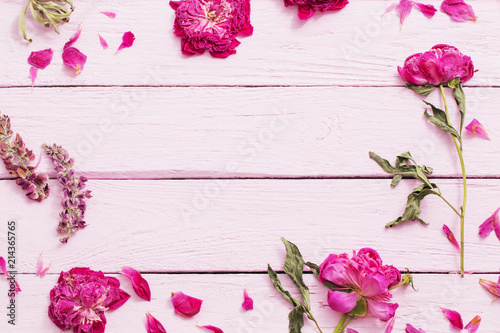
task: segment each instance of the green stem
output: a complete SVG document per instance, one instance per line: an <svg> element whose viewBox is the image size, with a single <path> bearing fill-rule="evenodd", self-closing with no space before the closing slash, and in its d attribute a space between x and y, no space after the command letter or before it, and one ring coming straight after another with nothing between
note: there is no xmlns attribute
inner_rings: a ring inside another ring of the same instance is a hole
<svg viewBox="0 0 500 333"><path fill-rule="evenodd" d="M436 193L436 195L440 197L460 218L461 216L461 215L456 208L452 205L443 197L441 193Z"/></svg>
<svg viewBox="0 0 500 333"><path fill-rule="evenodd" d="M467 181L465 169L465 165L463 155L462 147L458 143L455 137L452 135L453 142L457 151L460 162L462 174L463 186L463 201L461 209L460 220L461 229L460 244L460 253L461 255L460 260L460 264L461 276L464 277L464 238L465 214L467 198ZM450 124L448 108L443 86L440 84L440 89L444 104L448 124Z"/></svg>
<svg viewBox="0 0 500 333"><path fill-rule="evenodd" d="M309 319L313 321L316 325L320 333L323 333L318 323L314 317L311 312L308 312L308 315Z"/></svg>
<svg viewBox="0 0 500 333"><path fill-rule="evenodd" d="M346 319L347 319L348 315L347 313L344 313L341 318L338 324L333 333L341 333L343 331Z"/></svg>

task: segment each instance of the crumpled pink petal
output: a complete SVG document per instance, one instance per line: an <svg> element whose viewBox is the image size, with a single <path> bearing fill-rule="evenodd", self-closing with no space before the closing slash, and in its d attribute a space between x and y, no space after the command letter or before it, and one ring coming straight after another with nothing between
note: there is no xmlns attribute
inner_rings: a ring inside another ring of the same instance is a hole
<svg viewBox="0 0 500 333"><path fill-rule="evenodd" d="M487 140L491 141L491 140L486 131L484 127L477 119L473 119L471 123L465 127L465 128L468 132L473 134L477 134L483 138Z"/></svg>
<svg viewBox="0 0 500 333"><path fill-rule="evenodd" d="M37 271L36 276L40 277L42 279L44 278L50 268L52 264L52 261L45 269L43 266L43 257L42 259L43 252L41 252L38 259L37 267Z"/></svg>
<svg viewBox="0 0 500 333"><path fill-rule="evenodd" d="M405 329L405 333L427 333L422 329L417 329L410 324L407 324Z"/></svg>
<svg viewBox="0 0 500 333"><path fill-rule="evenodd" d="M122 43L119 47L117 51L117 53L121 51L122 49L132 47L135 39L135 37L133 33L129 31L129 32L124 33L123 37L122 38Z"/></svg>
<svg viewBox="0 0 500 333"><path fill-rule="evenodd" d="M391 303L381 302L370 300L368 300L368 311L374 316L382 321L388 321L395 316L396 309L400 306L396 303Z"/></svg>
<svg viewBox="0 0 500 333"><path fill-rule="evenodd" d="M180 315L184 317L192 317L199 313L203 301L199 299L186 295L181 292L175 292L177 293L172 293L171 298L172 303L174 307L175 313Z"/></svg>
<svg viewBox="0 0 500 333"><path fill-rule="evenodd" d="M463 323L461 315L456 311L448 309L442 308L440 308L443 312L447 318L449 320L452 327L460 330L464 328L463 325Z"/></svg>
<svg viewBox="0 0 500 333"><path fill-rule="evenodd" d="M207 325L203 326L197 325L201 328L202 328L210 330L215 333L224 333L222 329L219 328L211 325Z"/></svg>
<svg viewBox="0 0 500 333"><path fill-rule="evenodd" d="M479 284L489 292L495 296L495 298L500 297L500 278L498 283L493 281L483 279L479 279Z"/></svg>
<svg viewBox="0 0 500 333"><path fill-rule="evenodd" d="M249 296L246 287L244 290L244 301L242 304L243 309L247 311L251 310L254 308L253 303L253 299L250 297Z"/></svg>
<svg viewBox="0 0 500 333"><path fill-rule="evenodd" d="M347 313L351 311L355 307L360 296L357 292L348 292L332 291L328 291L328 296L327 300L330 307L335 311L342 313Z"/></svg>
<svg viewBox="0 0 500 333"><path fill-rule="evenodd" d="M106 40L98 33L99 38L100 42L101 45L103 49L107 49L109 45L108 44Z"/></svg>
<svg viewBox="0 0 500 333"><path fill-rule="evenodd" d="M460 252L460 246L453 233L449 228L449 227L445 225L444 224L442 228L447 237L447 238L452 245L454 245Z"/></svg>
<svg viewBox="0 0 500 333"><path fill-rule="evenodd" d="M114 12L107 12L101 11L101 13L112 19L116 18L116 13Z"/></svg>
<svg viewBox="0 0 500 333"><path fill-rule="evenodd" d="M149 285L147 281L141 276L140 272L130 267L123 267L121 273L121 274L131 280L133 289L139 297L150 302L151 298L151 293Z"/></svg>
<svg viewBox="0 0 500 333"><path fill-rule="evenodd" d="M62 56L63 61L66 66L74 68L76 70L76 74L80 74L84 67L87 60L87 56L85 55L76 48L71 46L79 39L82 29L82 24L80 24L79 28L76 34L65 44Z"/></svg>
<svg viewBox="0 0 500 333"><path fill-rule="evenodd" d="M394 316L389 322L387 327L386 328L385 333L391 333L393 330L394 325L396 317Z"/></svg>
<svg viewBox="0 0 500 333"><path fill-rule="evenodd" d="M43 50L34 52L33 51L30 55L28 59L28 63L34 67L38 68L39 69L45 69L51 63L53 56L53 52L51 48Z"/></svg>
<svg viewBox="0 0 500 333"><path fill-rule="evenodd" d="M466 331L467 329L469 333L475 333L478 329L481 322L481 317L478 315L476 315L465 327Z"/></svg>
<svg viewBox="0 0 500 333"><path fill-rule="evenodd" d="M479 234L482 238L487 236L495 229L497 236L500 240L500 218L499 214L500 212L500 208L498 208L493 214L480 225L479 230Z"/></svg>
<svg viewBox="0 0 500 333"><path fill-rule="evenodd" d="M147 329L147 333L167 333L166 330L160 322L154 317L149 313L146 313L147 319L146 327Z"/></svg>
<svg viewBox="0 0 500 333"><path fill-rule="evenodd" d="M444 0L441 5L441 11L445 13L450 16L452 20L457 22L476 21L478 17L475 14L473 9L470 5L466 4L464 0Z"/></svg>

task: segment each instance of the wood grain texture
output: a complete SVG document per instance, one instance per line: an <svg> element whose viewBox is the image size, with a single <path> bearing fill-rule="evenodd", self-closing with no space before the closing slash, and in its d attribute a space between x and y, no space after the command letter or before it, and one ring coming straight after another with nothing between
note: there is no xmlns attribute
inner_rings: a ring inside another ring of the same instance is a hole
<svg viewBox="0 0 500 333"><path fill-rule="evenodd" d="M459 163L451 140L426 120L423 115L424 105L419 96L404 88L128 88L35 88L0 89L0 111L11 116L13 129L20 132L30 148L38 152L42 143L56 142L67 148L76 161L76 168L90 178L202 178L263 177L384 177L388 176L368 156L368 151L374 151L393 162L397 154L410 150L419 163L433 167L437 176L460 176ZM500 177L500 168L493 162L500 153L500 133L496 127L500 105L500 96L494 88L465 88L468 99L467 123L477 117L486 127L493 141L489 142L466 133L464 137L465 157L469 176ZM40 170L54 175L48 159L43 158ZM435 92L427 99L438 106L442 105L439 93ZM0 168L0 177L8 177L4 168ZM451 104L452 117L459 113Z"/></svg>
<svg viewBox="0 0 500 333"><path fill-rule="evenodd" d="M449 272L458 270L459 254L446 239L441 229L445 223L459 236L459 220L439 198L427 197L422 204L422 218L431 224L426 227L414 221L390 230L384 229L385 224L402 214L407 194L416 186L414 181L403 181L396 189L390 190L389 180L214 180L124 181L90 181L88 185L94 196L89 200L86 218L89 226L80 232L66 245L59 244L55 228L58 222L59 204L58 189L52 181L52 196L43 204L28 202L13 181L0 181L0 202L7 203L0 208L0 217L17 220L19 266L18 270L23 273L34 273L39 252L44 250L47 260L54 260L54 271L67 270L75 265L75 261L110 272L118 272L124 264L149 272L264 272L268 262L274 266L283 265L284 247L280 240L282 236L297 244L306 259L319 264L331 253L347 253L368 246L380 251L382 258L402 270L407 267L413 271L428 272ZM473 180L470 184L468 212L466 224L466 270L476 272L498 272L500 243L494 234L485 239L478 237L478 226L498 208L500 182L496 180ZM443 194L453 203L459 204L459 182L454 180L439 180ZM7 220L0 224L0 234L7 234ZM0 249L6 247L5 240L0 238Z"/></svg>
<svg viewBox="0 0 500 333"><path fill-rule="evenodd" d="M180 41L172 34L174 13L165 0L135 1L108 0L104 2L95 0L76 3L77 9L71 17L71 22L62 27L60 36L28 19L27 28L34 41L32 45L22 41L17 25L17 19L25 1L17 0L0 3L0 11L5 19L0 22L0 38L5 44L0 55L0 86L30 86L26 61L31 51L53 47L55 52L53 64L39 74L37 85L226 85L384 85L403 85L395 70L410 54L426 51L433 45L445 43L457 46L464 53L470 55L479 71L470 84L484 86L499 85L500 71L497 65L500 60L500 46L497 42L497 16L500 11L500 2L492 0L469 0L480 19L475 23L457 24L440 11L430 20L415 10L407 20L401 31L395 14L391 13L381 20L381 15L392 1L353 1L340 12L315 16L306 22L301 22L297 17L297 8L285 8L281 0L253 1L251 20L255 28L254 36L240 39L242 43L237 49L237 54L225 60L212 59L207 55L187 59L180 53ZM84 23L83 35L75 46L88 56L89 60L83 73L75 78L71 71L64 67L60 56L63 45L75 32L80 22ZM133 47L115 55L123 33L130 30L138 37ZM114 10L119 14L114 21L100 14L99 10ZM98 32L107 39L111 49L103 51L99 43Z"/></svg>
<svg viewBox="0 0 500 333"><path fill-rule="evenodd" d="M150 312L162 322L168 332L204 332L196 327L196 323L203 325L211 324L220 327L227 333L287 332L289 305L273 287L266 275L245 274L235 275L189 275L150 274L144 275L150 284L152 295L152 302L145 302L136 296L127 280L119 276L123 289L133 296L119 309L107 313L107 332L145 332L145 313ZM481 332L497 332L498 326L496 320L499 304L491 302L492 298L478 283L480 277L496 281L498 275L476 275L466 276L463 280L457 275L439 275L417 274L415 280L416 292L409 288L401 288L393 292L393 301L399 304L394 332L403 332L406 322L430 332L455 332L438 307L450 308L459 311L466 323L476 315L480 315L483 319L480 328ZM38 332L56 333L60 330L51 322L47 315L50 289L55 285L58 275L52 274L41 280L33 275L22 275L18 278L23 290L17 297L18 307L18 320L15 332ZM339 315L330 309L326 301L327 289L319 284L312 275L305 275L305 281L311 288L311 301L313 313L325 332L332 332L339 319ZM187 294L200 298L204 301L201 312L191 319L185 319L174 314L170 299L170 292L181 291ZM353 322L350 326L362 332L383 332L386 324L371 317ZM246 285L254 302L254 310L246 312L241 309L243 289ZM317 332L312 323L306 322L303 333ZM281 275L284 286L293 292L293 286L286 276ZM5 332L11 332L13 328L1 320L0 329ZM1 287L6 281L0 281Z"/></svg>

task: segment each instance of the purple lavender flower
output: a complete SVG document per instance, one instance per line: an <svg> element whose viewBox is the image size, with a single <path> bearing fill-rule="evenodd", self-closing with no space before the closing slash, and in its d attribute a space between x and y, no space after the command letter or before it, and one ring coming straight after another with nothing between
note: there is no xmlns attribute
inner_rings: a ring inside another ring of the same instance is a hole
<svg viewBox="0 0 500 333"><path fill-rule="evenodd" d="M60 214L61 219L58 226L57 231L65 236L59 240L63 243L67 243L70 237L75 234L78 230L86 227L86 223L84 220L86 205L85 199L91 198L91 191L85 189L87 180L84 176L76 177L73 169L74 161L68 154L66 150L56 144L50 145L44 144L43 146L46 152L50 157L58 174L58 180L62 187L63 198L61 203L63 210Z"/></svg>
<svg viewBox="0 0 500 333"><path fill-rule="evenodd" d="M0 158L3 160L4 164L10 175L17 178L16 183L26 192L26 196L30 199L39 202L47 198L49 194L48 179L47 175L43 174L38 174L34 172L36 167L28 165L36 158L31 150L27 149L25 144L20 135L16 133L15 140L11 141L13 134L11 129L10 118L5 115L0 115Z"/></svg>

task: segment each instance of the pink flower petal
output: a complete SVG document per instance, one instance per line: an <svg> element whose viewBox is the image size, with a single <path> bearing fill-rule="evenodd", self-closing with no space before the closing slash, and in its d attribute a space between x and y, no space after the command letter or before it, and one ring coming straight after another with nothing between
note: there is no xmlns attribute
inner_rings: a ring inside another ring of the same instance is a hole
<svg viewBox="0 0 500 333"><path fill-rule="evenodd" d="M462 0L444 0L441 5L441 11L449 15L453 21L459 22L472 21L476 21L477 17L474 12L471 6L467 4Z"/></svg>
<svg viewBox="0 0 500 333"><path fill-rule="evenodd" d="M374 316L379 319L383 321L388 321L392 318L394 317L396 310L397 309L399 305L397 303L393 303L379 302L371 300L368 300L368 311Z"/></svg>
<svg viewBox="0 0 500 333"><path fill-rule="evenodd" d="M408 0L401 0L399 3L399 4L396 9L398 17L400 18L400 25L402 25L411 12L412 10L412 1Z"/></svg>
<svg viewBox="0 0 500 333"><path fill-rule="evenodd" d="M215 333L225 333L220 328L210 325L206 325L204 326L200 326L198 327L210 330Z"/></svg>
<svg viewBox="0 0 500 333"><path fill-rule="evenodd" d="M480 285L496 297L500 297L500 282L498 283L497 283L493 281L482 279L480 279L479 282Z"/></svg>
<svg viewBox="0 0 500 333"><path fill-rule="evenodd" d="M10 276L7 270L7 267L6 262L4 258L0 256L0 268L5 278L10 279ZM15 291L16 293L22 291L17 281L15 281Z"/></svg>
<svg viewBox="0 0 500 333"><path fill-rule="evenodd" d="M359 333L359 332L353 329L349 328L347 328L346 333Z"/></svg>
<svg viewBox="0 0 500 333"><path fill-rule="evenodd" d="M387 327L386 328L385 333L392 333L395 321L395 317L396 319L395 315L389 322Z"/></svg>
<svg viewBox="0 0 500 333"><path fill-rule="evenodd" d="M469 132L473 134L477 134L483 138L487 140L491 141L491 140L486 131L484 127L478 120L474 119L473 119L471 123L464 128Z"/></svg>
<svg viewBox="0 0 500 333"><path fill-rule="evenodd" d="M467 329L469 333L475 333L478 329L481 322L481 319L479 315L476 315L465 327L466 331Z"/></svg>
<svg viewBox="0 0 500 333"><path fill-rule="evenodd" d="M69 47L64 50L62 55L63 61L66 66L74 68L76 70L76 74L80 74L82 70L83 70L87 60L87 56L85 55L77 49L73 47Z"/></svg>
<svg viewBox="0 0 500 333"><path fill-rule="evenodd" d="M430 5L426 5L421 3L413 2L414 7L415 7L421 12L422 12L425 17L430 18L434 16L437 11L437 10L434 6Z"/></svg>
<svg viewBox="0 0 500 333"><path fill-rule="evenodd" d="M122 38L122 43L119 47L117 51L117 53L121 51L122 49L131 47L133 45L135 38L134 34L130 31L125 33L124 34Z"/></svg>
<svg viewBox="0 0 500 333"><path fill-rule="evenodd" d="M133 288L137 295L141 298L145 300L150 301L151 299L151 295L150 288L148 283L141 275L138 271L130 267L123 267L121 273L123 275L131 280Z"/></svg>
<svg viewBox="0 0 500 333"><path fill-rule="evenodd" d="M497 230L500 223L500 215L499 217L500 208L498 208L493 214L480 225L479 230L479 234L481 237L485 237L489 235L493 229Z"/></svg>
<svg viewBox="0 0 500 333"><path fill-rule="evenodd" d="M450 242L451 243L460 251L460 246L453 233L449 228L449 227L445 225L444 224L442 228L447 237L447 238Z"/></svg>
<svg viewBox="0 0 500 333"><path fill-rule="evenodd" d="M37 271L36 275L42 279L43 279L50 268L52 264L52 261L45 269L43 266L43 257L42 259L43 252L41 252L38 259L37 267Z"/></svg>
<svg viewBox="0 0 500 333"><path fill-rule="evenodd" d="M98 33L98 34L102 48L105 49L107 49L109 45L108 44L106 40Z"/></svg>
<svg viewBox="0 0 500 333"><path fill-rule="evenodd" d="M44 69L51 63L53 56L53 52L51 48L43 50L34 52L33 51L30 55L28 59L28 63L34 67L38 69Z"/></svg>
<svg viewBox="0 0 500 333"><path fill-rule="evenodd" d="M348 292L333 291L328 291L328 303L330 307L335 311L342 313L347 313L351 311L356 305L360 295L356 292L352 292L348 293Z"/></svg>
<svg viewBox="0 0 500 333"><path fill-rule="evenodd" d="M82 30L82 24L80 24L78 29L76 33L64 46L64 50L72 46L79 38L81 34Z"/></svg>
<svg viewBox="0 0 500 333"><path fill-rule="evenodd" d="M299 4L298 9L298 16L300 20L306 20L313 16L315 14L315 10L309 5L300 6Z"/></svg>
<svg viewBox="0 0 500 333"><path fill-rule="evenodd" d="M112 19L116 18L116 13L112 12L105 12L101 11L101 13Z"/></svg>
<svg viewBox="0 0 500 333"><path fill-rule="evenodd" d="M244 290L244 301L242 304L243 309L247 311L250 310L252 310L254 308L253 305L253 299L249 297L246 287Z"/></svg>
<svg viewBox="0 0 500 333"><path fill-rule="evenodd" d="M33 66L31 67L30 68L30 76L32 83L32 87L34 87L34 84L37 77L38 69L38 68Z"/></svg>
<svg viewBox="0 0 500 333"><path fill-rule="evenodd" d="M191 297L186 295L181 292L175 292L177 293L172 293L171 298L172 303L174 307L175 313L180 315L184 317L192 317L199 313L203 301L199 299Z"/></svg>
<svg viewBox="0 0 500 333"><path fill-rule="evenodd" d="M440 308L443 312L447 318L449 320L452 327L458 329L463 329L463 323L461 315L457 312L456 311L443 308Z"/></svg>
<svg viewBox="0 0 500 333"><path fill-rule="evenodd" d="M146 313L147 319L147 323L146 327L147 329L147 333L167 333L166 330L160 322L149 313Z"/></svg>
<svg viewBox="0 0 500 333"><path fill-rule="evenodd" d="M427 333L422 329L417 329L411 325L409 324L406 325L405 333Z"/></svg>

